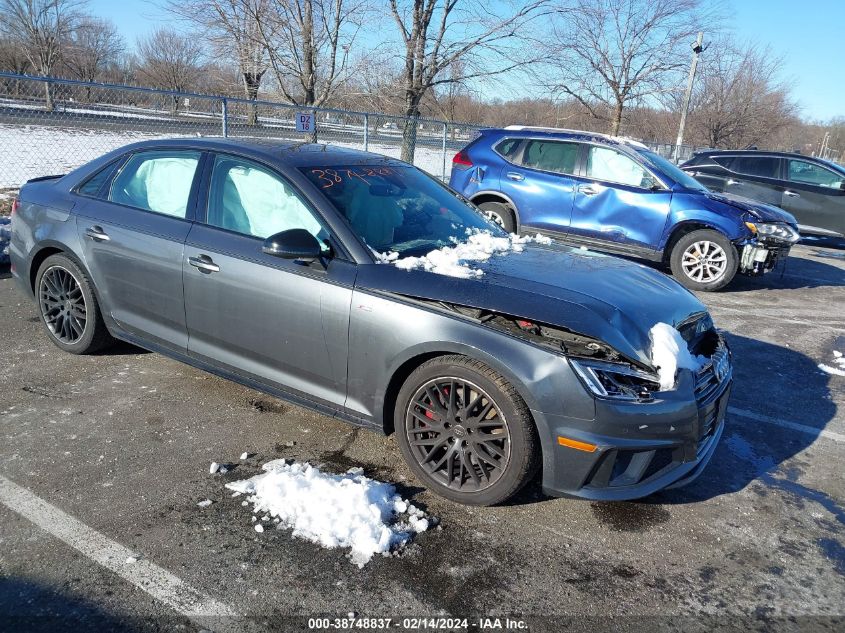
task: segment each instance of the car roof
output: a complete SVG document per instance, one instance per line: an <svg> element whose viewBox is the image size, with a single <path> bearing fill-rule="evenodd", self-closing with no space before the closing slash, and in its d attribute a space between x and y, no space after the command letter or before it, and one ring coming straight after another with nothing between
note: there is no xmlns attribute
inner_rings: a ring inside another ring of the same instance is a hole
<svg viewBox="0 0 845 633"><path fill-rule="evenodd" d="M510 134L514 136L547 136L551 138L565 138L578 141L603 143L625 147L636 150L649 150L648 146L634 139L589 131L550 127L513 125L502 128L490 128L481 132L493 132L506 135Z"/></svg>
<svg viewBox="0 0 845 633"><path fill-rule="evenodd" d="M833 169L837 171L845 173L845 167L834 162L817 157L795 152L774 151L760 150L704 150L695 152L695 156L705 156L709 157L726 156L765 156L783 158L794 158L816 163Z"/></svg>
<svg viewBox="0 0 845 633"><path fill-rule="evenodd" d="M327 165L408 165L400 160L352 148L322 144L273 139L249 138L203 138L177 138L141 141L121 148L121 152L160 148L180 148L245 154L273 162L280 162L293 167Z"/></svg>

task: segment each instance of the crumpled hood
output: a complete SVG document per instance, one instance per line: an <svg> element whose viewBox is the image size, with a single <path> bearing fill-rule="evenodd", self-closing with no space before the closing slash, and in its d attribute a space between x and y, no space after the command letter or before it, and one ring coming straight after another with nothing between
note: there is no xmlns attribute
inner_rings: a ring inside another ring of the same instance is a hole
<svg viewBox="0 0 845 633"><path fill-rule="evenodd" d="M483 276L466 279L441 275L421 270L406 271L389 264L360 266L356 286L419 298L435 300L503 313L560 327L601 340L632 360L651 366L649 330L660 321L676 326L693 315L705 313L707 309L693 294L671 278L648 267L615 257L555 244L549 245L527 244L522 251L493 256L485 262L470 262L471 267L483 270Z"/></svg>
<svg viewBox="0 0 845 633"><path fill-rule="evenodd" d="M704 195L710 200L722 205L727 205L743 212L747 212L755 217L759 220L766 222L783 222L797 227L797 222L794 216L780 208L769 204L749 199L735 194L710 192ZM722 210L716 206L709 206L713 210L718 212Z"/></svg>

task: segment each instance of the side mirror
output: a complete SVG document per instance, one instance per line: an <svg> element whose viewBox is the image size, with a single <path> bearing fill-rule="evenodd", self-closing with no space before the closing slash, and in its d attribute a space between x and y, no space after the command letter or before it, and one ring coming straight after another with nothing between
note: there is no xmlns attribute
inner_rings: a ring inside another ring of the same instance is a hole
<svg viewBox="0 0 845 633"><path fill-rule="evenodd" d="M292 229L280 232L265 239L262 249L263 253L279 258L297 260L305 262L310 262L319 258L321 254L321 247L318 241L311 233L304 229Z"/></svg>

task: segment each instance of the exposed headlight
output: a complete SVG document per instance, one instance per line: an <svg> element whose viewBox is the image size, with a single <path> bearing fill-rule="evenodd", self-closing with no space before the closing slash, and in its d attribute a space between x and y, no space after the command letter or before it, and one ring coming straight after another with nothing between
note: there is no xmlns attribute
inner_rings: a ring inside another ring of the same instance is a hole
<svg viewBox="0 0 845 633"><path fill-rule="evenodd" d="M659 379L656 375L619 364L582 359L575 359L570 357L568 361L590 391L597 396L607 398L644 401L652 399L652 393L660 390Z"/></svg>
<svg viewBox="0 0 845 633"><path fill-rule="evenodd" d="M765 223L745 222L746 226L754 233L763 238L770 238L795 243L800 239L800 233L787 224L781 223Z"/></svg>

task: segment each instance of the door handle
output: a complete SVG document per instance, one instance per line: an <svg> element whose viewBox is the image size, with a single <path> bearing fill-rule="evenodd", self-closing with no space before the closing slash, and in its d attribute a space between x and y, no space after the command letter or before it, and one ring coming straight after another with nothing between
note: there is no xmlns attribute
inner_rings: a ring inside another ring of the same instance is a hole
<svg viewBox="0 0 845 633"><path fill-rule="evenodd" d="M507 172L506 175L507 178L514 181L522 181L526 178L523 175L516 172Z"/></svg>
<svg viewBox="0 0 845 633"><path fill-rule="evenodd" d="M217 266L208 255L202 255L198 257L189 257L188 260L189 264L206 273L217 272L221 269Z"/></svg>
<svg viewBox="0 0 845 633"><path fill-rule="evenodd" d="M96 225L85 230L85 235L91 239L97 242L109 241L110 237L103 230L100 226Z"/></svg>
<svg viewBox="0 0 845 633"><path fill-rule="evenodd" d="M597 194L598 190L593 187L593 186L589 184L587 185L581 185L577 188L578 192L582 193L589 196Z"/></svg>
<svg viewBox="0 0 845 633"><path fill-rule="evenodd" d="M729 178L726 182L726 185L731 186L735 185L740 184L739 181L732 179Z"/></svg>
<svg viewBox="0 0 845 633"><path fill-rule="evenodd" d="M788 190L787 190L783 192L785 196L790 197L796 198L801 197L799 193Z"/></svg>

